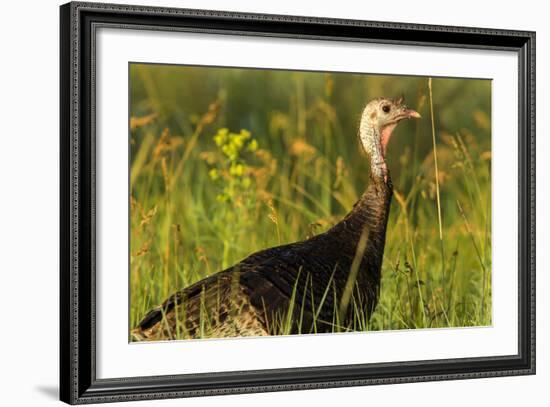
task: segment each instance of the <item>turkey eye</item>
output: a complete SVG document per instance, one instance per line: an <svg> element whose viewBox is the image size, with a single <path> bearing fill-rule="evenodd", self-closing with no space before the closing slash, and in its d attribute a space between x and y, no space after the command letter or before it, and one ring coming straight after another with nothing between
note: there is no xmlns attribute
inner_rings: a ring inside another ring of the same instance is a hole
<svg viewBox="0 0 550 407"><path fill-rule="evenodd" d="M390 106L388 105L386 105L382 107L382 109L385 113L389 113L390 111Z"/></svg>

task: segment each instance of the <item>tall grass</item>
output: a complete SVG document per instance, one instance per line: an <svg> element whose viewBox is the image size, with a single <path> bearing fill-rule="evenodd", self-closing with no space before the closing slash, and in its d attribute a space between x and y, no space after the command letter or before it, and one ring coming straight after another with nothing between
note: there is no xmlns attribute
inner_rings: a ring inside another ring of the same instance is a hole
<svg viewBox="0 0 550 407"><path fill-rule="evenodd" d="M491 169L490 86L489 81L409 77L400 77L144 65L133 64L130 71L131 99L131 135L130 202L131 206L130 323L134 327L150 308L159 304L171 293L222 269L263 248L304 239L321 232L338 222L350 209L369 183L369 161L360 151L356 135L361 108L373 97L405 95L409 105L422 113L423 120L400 124L388 148L388 161L395 189L388 227L379 304L369 321L352 299L341 299L356 310L355 330L378 330L491 325ZM302 306L297 298L288 313L271 322L275 333L288 333L292 324L291 316ZM333 324L338 331L342 309L336 309ZM230 143L243 144L229 157Z"/></svg>

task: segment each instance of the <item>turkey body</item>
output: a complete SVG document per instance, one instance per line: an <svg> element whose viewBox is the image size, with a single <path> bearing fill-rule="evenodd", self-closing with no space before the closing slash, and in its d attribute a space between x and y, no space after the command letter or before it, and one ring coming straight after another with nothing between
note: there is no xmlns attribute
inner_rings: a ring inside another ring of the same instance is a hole
<svg viewBox="0 0 550 407"><path fill-rule="evenodd" d="M368 321L378 301L381 270L388 216L392 193L391 180L371 176L371 181L367 189L344 219L327 231L303 241L271 248L254 253L233 266L175 293L160 306L150 311L132 332L132 340L166 340L178 338L253 336L280 334L284 325L284 333L315 333L353 330L358 314Z"/></svg>

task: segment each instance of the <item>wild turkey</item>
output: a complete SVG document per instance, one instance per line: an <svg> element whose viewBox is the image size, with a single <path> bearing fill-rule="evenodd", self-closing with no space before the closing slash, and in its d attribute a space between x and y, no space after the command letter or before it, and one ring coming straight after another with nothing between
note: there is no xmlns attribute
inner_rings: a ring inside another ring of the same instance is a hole
<svg viewBox="0 0 550 407"><path fill-rule="evenodd" d="M132 333L132 340L162 340L183 338L250 336L268 335L281 332L281 326L285 326L285 333L329 332L354 329L358 316L363 315L367 321L377 305L387 224L392 192L392 185L385 159L386 148L395 126L403 119L420 117L419 113L403 105L403 98L397 99L377 98L368 103L362 113L359 130L361 144L370 159L371 173L369 186L350 212L337 224L327 231L303 241L267 249L252 254L237 264L198 282L172 295L161 305L149 311Z"/></svg>

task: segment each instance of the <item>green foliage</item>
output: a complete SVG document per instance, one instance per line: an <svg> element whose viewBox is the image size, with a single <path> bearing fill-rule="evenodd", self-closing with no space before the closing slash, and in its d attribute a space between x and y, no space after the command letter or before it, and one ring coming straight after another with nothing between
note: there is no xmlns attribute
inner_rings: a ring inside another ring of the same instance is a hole
<svg viewBox="0 0 550 407"><path fill-rule="evenodd" d="M491 325L491 81L437 78L433 80L433 135L428 78L413 77L144 65L132 64L130 69L131 97L131 190L130 323L133 327L151 307L157 305L171 293L233 264L253 252L276 245L301 240L321 232L342 219L369 183L369 165L357 142L357 126L362 108L372 97L405 95L408 105L421 112L423 119L399 124L388 148L387 159L395 188L388 227L379 306L369 322L358 308L353 330L377 330ZM287 333L291 324L287 314L272 322L274 332ZM438 214L438 190L441 213L441 235ZM335 331L346 330L334 320ZM437 179L433 160L437 150ZM235 133L228 129L247 129ZM291 306L300 310L300 303Z"/></svg>
<svg viewBox="0 0 550 407"><path fill-rule="evenodd" d="M251 138L251 133L244 129L239 133L230 133L227 128L221 128L213 138L216 145L223 154L223 159L217 160L214 166L209 170L209 175L212 181L216 181L223 186L223 191L215 198L220 202L226 202L238 200L245 196L247 201L250 199L249 192L252 185L252 181L246 161L246 153L254 153L258 148L258 144L257 140ZM250 204L245 207L249 208Z"/></svg>
<svg viewBox="0 0 550 407"><path fill-rule="evenodd" d="M213 226L218 230L224 244L223 251L222 268L229 267L230 243L233 239L235 229L248 232L251 227L251 217L247 216L253 210L256 203L256 197L253 180L254 168L246 161L252 159L254 154L258 149L258 141L252 138L250 132L244 129L237 133L232 133L226 128L220 128L214 136L213 140L217 148L208 155L211 167L208 173L211 181L220 192L216 196L217 205L213 205ZM232 225L231 229L226 225Z"/></svg>

